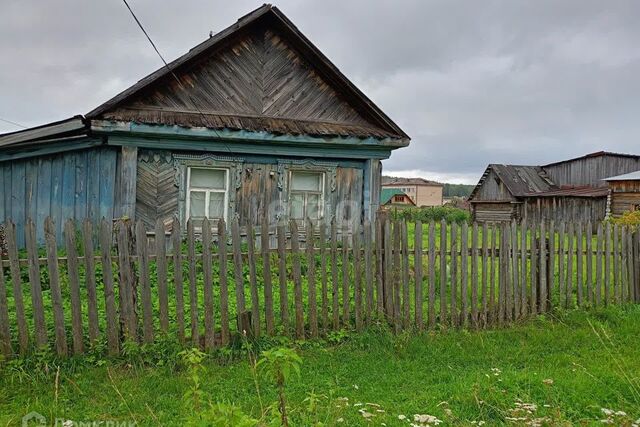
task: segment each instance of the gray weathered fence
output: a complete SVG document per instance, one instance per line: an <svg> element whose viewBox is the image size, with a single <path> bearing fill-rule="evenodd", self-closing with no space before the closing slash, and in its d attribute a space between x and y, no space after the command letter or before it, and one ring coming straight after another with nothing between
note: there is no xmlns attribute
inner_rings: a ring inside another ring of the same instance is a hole
<svg viewBox="0 0 640 427"><path fill-rule="evenodd" d="M48 218L44 225L46 247L38 248L33 220L25 226L26 252L18 251L14 224L6 223L6 249L0 260L0 352L7 356L26 353L35 347L52 346L59 355L80 354L99 342L105 342L110 354L118 354L125 339L151 344L162 335L209 350L227 344L241 333L251 336L286 334L301 339L344 328L362 329L375 322L389 323L395 331L441 327L483 328L503 325L556 308L640 302L640 233L624 226L598 223L595 234L591 224L518 223L494 225L396 222L381 214L376 221L345 227L337 223L287 223L271 229L265 220L260 227L242 227L236 222L189 222L185 228L175 219L170 236L165 235L165 224L158 223L153 233L127 220L64 224L64 246L58 248L55 224Z"/></svg>

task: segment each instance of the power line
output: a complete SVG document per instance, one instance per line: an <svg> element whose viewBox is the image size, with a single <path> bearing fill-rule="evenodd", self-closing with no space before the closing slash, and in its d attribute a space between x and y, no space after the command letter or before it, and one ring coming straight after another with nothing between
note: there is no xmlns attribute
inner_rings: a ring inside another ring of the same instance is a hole
<svg viewBox="0 0 640 427"><path fill-rule="evenodd" d="M146 30L131 8L127 1L128 0L123 0L125 5L141 30L144 34L151 45L164 64L166 68L171 74L177 82L182 90L186 90L186 89L179 77L175 73L164 58ZM204 125L207 128L213 130L216 136L220 137L220 135L216 129L209 125L206 115L202 111L197 105L194 99L187 92L187 95L192 104L192 107L197 110L200 115ZM221 141L228 152L232 152L231 151L225 142Z"/></svg>
<svg viewBox="0 0 640 427"><path fill-rule="evenodd" d="M27 129L28 127L10 120L5 119L1 118L0 117L0 121L10 124L14 125L15 126L20 127L24 129Z"/></svg>

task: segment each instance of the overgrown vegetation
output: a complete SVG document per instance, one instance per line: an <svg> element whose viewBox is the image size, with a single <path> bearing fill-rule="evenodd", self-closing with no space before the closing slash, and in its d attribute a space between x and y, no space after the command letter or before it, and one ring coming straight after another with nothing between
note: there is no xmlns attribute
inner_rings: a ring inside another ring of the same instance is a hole
<svg viewBox="0 0 640 427"><path fill-rule="evenodd" d="M397 209L392 211L392 216L396 219L404 219L411 222L420 221L424 223L432 221L441 222L443 219L449 223L453 223L454 222L459 224L471 221L471 215L469 211L449 206L437 206L439 207L411 208Z"/></svg>
<svg viewBox="0 0 640 427"><path fill-rule="evenodd" d="M468 197L471 193L475 187L475 185L459 184L453 184L445 183L443 190L443 197Z"/></svg>
<svg viewBox="0 0 640 427"><path fill-rule="evenodd" d="M613 218L612 221L615 224L621 225L625 225L634 229L638 229L640 226L640 209L635 211L630 211L626 212L621 216L617 218Z"/></svg>
<svg viewBox="0 0 640 427"><path fill-rule="evenodd" d="M102 348L93 348L91 357L60 359L46 352L4 362L0 372L0 425L17 425L25 414L35 410L50 420L133 422L141 425L265 426L292 425L381 425L393 426L472 425L603 425L633 426L640 415L640 349L636 344L640 325L640 307L629 307L582 311L562 311L510 329L476 332L456 331L393 335L384 327L372 328L359 335L345 329L322 340L297 342L281 338L263 338L253 343L244 338L237 346L207 354L166 342L141 347L140 352L109 359Z"/></svg>

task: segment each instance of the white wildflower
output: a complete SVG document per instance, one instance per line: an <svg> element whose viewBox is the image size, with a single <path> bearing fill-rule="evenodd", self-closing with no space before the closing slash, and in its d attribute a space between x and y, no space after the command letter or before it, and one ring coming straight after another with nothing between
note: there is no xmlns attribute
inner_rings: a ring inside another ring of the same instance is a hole
<svg viewBox="0 0 640 427"><path fill-rule="evenodd" d="M344 422L344 418L338 418L336 421L339 423L343 423Z"/></svg>
<svg viewBox="0 0 640 427"><path fill-rule="evenodd" d="M601 408L602 413L605 415L609 416L614 414L614 411L610 409L606 408Z"/></svg>
<svg viewBox="0 0 640 427"><path fill-rule="evenodd" d="M398 419L401 420L406 420L407 417L404 415L400 414L399 416L398 414Z"/></svg>

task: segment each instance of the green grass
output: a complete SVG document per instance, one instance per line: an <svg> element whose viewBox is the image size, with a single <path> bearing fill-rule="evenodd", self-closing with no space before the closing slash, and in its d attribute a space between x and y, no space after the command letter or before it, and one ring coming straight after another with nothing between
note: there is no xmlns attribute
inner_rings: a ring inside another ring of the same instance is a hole
<svg viewBox="0 0 640 427"><path fill-rule="evenodd" d="M304 360L301 378L287 386L292 425L309 425L318 419L329 425L410 425L398 418L401 414L411 419L416 414L430 414L444 421L444 425L475 425L482 420L488 425L524 425L524 421L509 424L508 417L547 418L547 425L601 425L602 408L626 412L629 416L615 418L615 425L629 425L640 416L640 350L637 339L640 329L640 307L611 307L603 310L562 312L510 328L480 332L452 331L394 337L381 328L360 334L334 333L327 340L296 343L286 341L260 342L263 347L278 345L295 346ZM166 344L144 354L134 352L120 359L106 360L99 353L63 362L57 384L55 359L42 355L4 364L0 377L0 425L18 425L23 414L36 410L51 419L55 417L78 420L118 421L133 420L142 425L180 425L194 410L181 399L191 382L184 369L170 367L175 350ZM199 380L208 400L234 404L255 418L262 416L248 355L244 352L225 350L207 359ZM275 388L260 378L259 385L262 402L267 406L276 400ZM519 403L535 404L538 408L531 414L514 411ZM317 409L309 410L309 395L321 395ZM360 412L361 408L374 415L368 422Z"/></svg>

